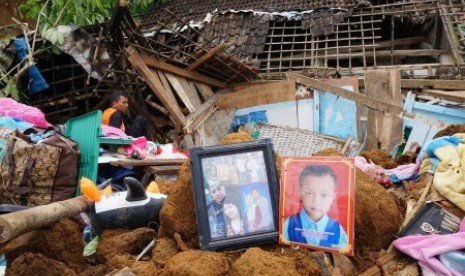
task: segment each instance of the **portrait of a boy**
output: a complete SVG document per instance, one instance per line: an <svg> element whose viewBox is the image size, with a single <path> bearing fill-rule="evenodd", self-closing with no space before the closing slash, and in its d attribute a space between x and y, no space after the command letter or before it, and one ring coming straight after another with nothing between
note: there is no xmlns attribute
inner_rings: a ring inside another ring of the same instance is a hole
<svg viewBox="0 0 465 276"><path fill-rule="evenodd" d="M291 215L283 216L284 220L282 224L280 236L281 241L285 243L294 243L302 245L332 249L336 251L344 251L350 248L349 243L349 239L346 231L339 220L339 216L334 215L337 204L339 185L339 178L333 167L330 163L320 162L309 162L300 166L298 176L290 179L298 182L293 184L295 197L291 198L283 198L282 203L289 201L295 206L300 206L292 211L288 211ZM339 200L350 205L350 201ZM349 218L350 215L340 215L345 218ZM290 181L285 176L282 181Z"/></svg>

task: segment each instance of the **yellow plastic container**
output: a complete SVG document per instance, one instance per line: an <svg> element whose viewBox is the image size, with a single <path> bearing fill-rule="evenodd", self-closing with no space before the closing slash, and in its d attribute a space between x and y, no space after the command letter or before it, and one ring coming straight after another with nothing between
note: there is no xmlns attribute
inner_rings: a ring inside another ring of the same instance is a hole
<svg viewBox="0 0 465 276"><path fill-rule="evenodd" d="M151 193L160 193L160 191L158 185L155 181L151 181L149 185L147 186L146 191L146 192Z"/></svg>
<svg viewBox="0 0 465 276"><path fill-rule="evenodd" d="M94 201L98 202L101 200L101 196L100 192L94 182L89 179L85 177L82 177L80 181L80 188L82 193L90 199Z"/></svg>

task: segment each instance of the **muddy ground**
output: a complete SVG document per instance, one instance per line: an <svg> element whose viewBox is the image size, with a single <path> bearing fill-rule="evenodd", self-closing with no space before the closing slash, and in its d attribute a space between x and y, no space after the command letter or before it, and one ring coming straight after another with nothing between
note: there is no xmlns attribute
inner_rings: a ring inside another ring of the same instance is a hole
<svg viewBox="0 0 465 276"><path fill-rule="evenodd" d="M377 259L384 254L403 221L404 202L358 170L356 176L355 243L355 256L349 257L339 254L332 254L274 244L221 252L207 252L198 250L198 236L195 216L190 168L188 161L181 168L177 182L159 182L161 191L168 194L168 199L161 212L161 229L140 228L132 231L124 230L106 230L97 249L97 253L90 257L82 257L83 248L82 233L84 225L76 218L63 219L52 227L28 233L13 240L3 247L8 263L6 275L88 275L105 275L125 268L136 275L356 275L375 265ZM155 246L141 261L135 261L136 257L153 238L158 239ZM244 141L252 139L249 135L239 134L243 136L227 136L223 143ZM318 155L339 155L335 150L325 150Z"/></svg>

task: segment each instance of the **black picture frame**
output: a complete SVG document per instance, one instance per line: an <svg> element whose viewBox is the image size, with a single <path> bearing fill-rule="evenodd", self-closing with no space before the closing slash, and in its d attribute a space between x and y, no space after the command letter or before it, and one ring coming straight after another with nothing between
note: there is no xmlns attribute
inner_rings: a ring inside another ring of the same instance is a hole
<svg viewBox="0 0 465 276"><path fill-rule="evenodd" d="M199 237L200 249L213 251L225 249L239 248L272 242L278 242L279 225L278 221L279 209L279 183L273 147L270 138L248 142L208 147L199 147L190 149L190 158L194 198Z"/></svg>

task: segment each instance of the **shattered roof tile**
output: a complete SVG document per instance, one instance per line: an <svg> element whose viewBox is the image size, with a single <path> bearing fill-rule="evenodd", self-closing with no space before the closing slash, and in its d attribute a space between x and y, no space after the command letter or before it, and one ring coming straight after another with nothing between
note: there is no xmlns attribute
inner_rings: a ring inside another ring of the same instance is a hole
<svg viewBox="0 0 465 276"><path fill-rule="evenodd" d="M286 0L288 1L280 0L173 0L162 7L175 12L177 16L188 21L192 20L197 21L203 20L208 13L212 13L216 10L219 12L226 12L232 10L252 10L258 12L302 11L323 8L344 8L348 9L357 7L368 6L372 4L367 0ZM163 9L157 9L147 16L142 16L142 24L151 18L162 18L166 15Z"/></svg>

